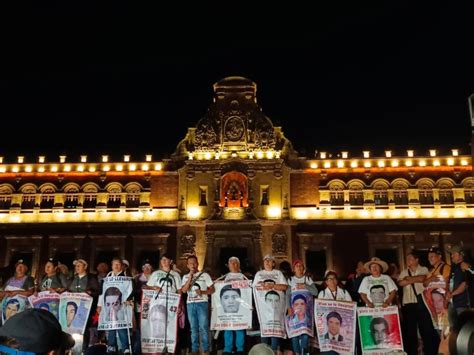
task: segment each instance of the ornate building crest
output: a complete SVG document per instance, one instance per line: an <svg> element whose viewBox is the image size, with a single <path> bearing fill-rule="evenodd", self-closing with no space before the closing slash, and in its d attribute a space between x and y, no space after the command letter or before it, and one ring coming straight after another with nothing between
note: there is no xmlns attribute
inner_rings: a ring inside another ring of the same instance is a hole
<svg viewBox="0 0 474 355"><path fill-rule="evenodd" d="M181 248L182 257L186 258L187 256L195 254L195 250L196 238L195 236L191 234L192 235L182 235L180 239L180 250Z"/></svg>
<svg viewBox="0 0 474 355"><path fill-rule="evenodd" d="M287 237L285 233L275 233L272 237L272 250L273 254L286 254L287 252Z"/></svg>

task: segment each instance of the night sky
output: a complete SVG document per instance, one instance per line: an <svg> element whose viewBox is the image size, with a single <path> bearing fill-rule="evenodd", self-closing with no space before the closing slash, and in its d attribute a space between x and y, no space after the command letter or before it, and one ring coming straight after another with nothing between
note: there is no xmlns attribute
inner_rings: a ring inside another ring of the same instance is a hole
<svg viewBox="0 0 474 355"><path fill-rule="evenodd" d="M2 35L2 64L0 68L0 120L2 136L0 156L28 155L30 163L37 155L46 154L50 162L66 152L73 162L80 153L89 154L91 160L102 154L118 156L127 152L141 159L145 153L152 153L156 158L169 157L190 126L194 126L206 111L212 99L212 84L226 76L238 75L248 77L258 84L258 102L275 124L280 125L301 155L313 156L315 149L336 152L347 150L358 156L362 150L382 151L389 148L404 155L407 148L426 155L428 148L469 150L470 123L467 99L474 92L473 27L473 10L455 2L377 2L352 2L348 4L320 5L314 9L272 5L272 12L247 9L200 8L199 15L193 16L193 9L177 11L163 10L159 4L152 8L115 3L75 7L71 4L25 10L19 20ZM159 130L150 128L159 123Z"/></svg>

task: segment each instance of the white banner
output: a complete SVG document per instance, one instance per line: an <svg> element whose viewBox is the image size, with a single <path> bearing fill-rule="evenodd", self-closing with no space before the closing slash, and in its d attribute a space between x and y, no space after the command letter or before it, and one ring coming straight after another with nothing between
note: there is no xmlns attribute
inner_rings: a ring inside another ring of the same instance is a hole
<svg viewBox="0 0 474 355"><path fill-rule="evenodd" d="M58 293L49 291L44 291L37 293L37 295L31 295L28 299L30 304L33 308L42 309L46 310L50 312L58 319L58 313L60 296Z"/></svg>
<svg viewBox="0 0 474 355"><path fill-rule="evenodd" d="M357 306L356 302L347 302L331 300L316 299L314 308L317 334L320 347L320 351L335 351L339 353L349 353L353 354L355 350L356 330L356 314Z"/></svg>
<svg viewBox="0 0 474 355"><path fill-rule="evenodd" d="M252 325L252 291L250 287L250 280L237 280L226 282L215 282L215 291L212 296L211 330L232 330L251 329Z"/></svg>
<svg viewBox="0 0 474 355"><path fill-rule="evenodd" d="M281 291L271 290L264 290L263 287L256 286L254 289L254 297L260 324L261 337L275 337L286 338L285 322L286 306L286 302L285 293Z"/></svg>
<svg viewBox="0 0 474 355"><path fill-rule="evenodd" d="M143 354L152 354L164 352L165 339L168 353L174 353L176 345L178 328L178 312L180 300L180 294L170 292L168 293L151 290L143 290L141 320L141 341Z"/></svg>
<svg viewBox="0 0 474 355"><path fill-rule="evenodd" d="M124 276L111 276L104 279L103 290L103 294L100 295L99 304L102 307L99 316L98 330L110 330L130 328L132 327L132 319L133 307L129 304L125 303L133 291L132 278Z"/></svg>
<svg viewBox="0 0 474 355"><path fill-rule="evenodd" d="M2 325L12 316L16 314L25 310L28 305L28 301L27 297L20 295L16 295L8 298L8 296L4 297L1 304L2 320ZM7 286L4 291L13 291L24 290L15 287Z"/></svg>
<svg viewBox="0 0 474 355"><path fill-rule="evenodd" d="M60 295L59 312L59 321L64 332L71 334L79 334L83 335L86 327L92 305L93 299L91 296L85 293L74 293L66 292Z"/></svg>

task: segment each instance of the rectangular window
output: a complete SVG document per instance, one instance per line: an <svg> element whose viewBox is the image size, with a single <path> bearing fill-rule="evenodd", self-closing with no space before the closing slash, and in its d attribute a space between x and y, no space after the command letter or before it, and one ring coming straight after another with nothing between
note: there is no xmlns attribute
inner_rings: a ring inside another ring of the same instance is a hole
<svg viewBox="0 0 474 355"><path fill-rule="evenodd" d="M320 280L324 279L324 274L327 269L326 250L320 250L316 251L306 250L306 266L308 271L312 276L313 280Z"/></svg>
<svg viewBox="0 0 474 355"><path fill-rule="evenodd" d="M433 191L429 189L420 189L419 192L419 201L421 205L433 205L434 202L433 197Z"/></svg>
<svg viewBox="0 0 474 355"><path fill-rule="evenodd" d="M77 208L78 204L78 195L76 194L68 194L65 196L64 207L66 209L73 209Z"/></svg>
<svg viewBox="0 0 474 355"><path fill-rule="evenodd" d="M55 198L53 194L45 194L41 196L40 210L41 209L52 209L54 206L54 198Z"/></svg>
<svg viewBox="0 0 474 355"><path fill-rule="evenodd" d="M474 190L470 189L465 189L464 192L464 196L466 204L474 204Z"/></svg>
<svg viewBox="0 0 474 355"><path fill-rule="evenodd" d="M138 208L140 205L140 194L138 193L130 193L126 195L126 208Z"/></svg>
<svg viewBox="0 0 474 355"><path fill-rule="evenodd" d="M355 206L362 206L364 203L363 191L355 190L357 191L350 191L349 195L349 199L350 205Z"/></svg>
<svg viewBox="0 0 474 355"><path fill-rule="evenodd" d="M114 194L112 193L108 195L107 208L119 208L121 203L121 194Z"/></svg>
<svg viewBox="0 0 474 355"><path fill-rule="evenodd" d="M334 191L330 191L330 202L332 206L343 206L344 204L344 192L339 190L340 191L338 191L332 190Z"/></svg>
<svg viewBox="0 0 474 355"><path fill-rule="evenodd" d="M86 209L95 209L97 204L97 195L95 194L86 194L85 196L84 194L84 199L83 208Z"/></svg>
<svg viewBox="0 0 474 355"><path fill-rule="evenodd" d="M267 185L262 185L261 188L261 200L260 204L263 205L269 205L269 186Z"/></svg>
<svg viewBox="0 0 474 355"><path fill-rule="evenodd" d="M385 190L375 190L374 193L374 202L376 206L381 206L388 205L388 198L387 191Z"/></svg>
<svg viewBox="0 0 474 355"><path fill-rule="evenodd" d="M440 203L446 205L450 205L454 204L454 202L453 191L450 189L440 189L439 192L439 197Z"/></svg>
<svg viewBox="0 0 474 355"><path fill-rule="evenodd" d="M25 194L27 195L23 195L22 200L21 208L24 209L34 209L35 205L36 197L36 195L32 194Z"/></svg>
<svg viewBox="0 0 474 355"><path fill-rule="evenodd" d="M394 190L394 201L395 205L399 206L403 206L408 205L408 194L407 190Z"/></svg>
<svg viewBox="0 0 474 355"><path fill-rule="evenodd" d="M199 189L199 206L206 206L208 205L207 200L207 186L200 186Z"/></svg>
<svg viewBox="0 0 474 355"><path fill-rule="evenodd" d="M12 196L8 195L2 195L4 196L0 196L0 210L7 210L10 208L12 200Z"/></svg>

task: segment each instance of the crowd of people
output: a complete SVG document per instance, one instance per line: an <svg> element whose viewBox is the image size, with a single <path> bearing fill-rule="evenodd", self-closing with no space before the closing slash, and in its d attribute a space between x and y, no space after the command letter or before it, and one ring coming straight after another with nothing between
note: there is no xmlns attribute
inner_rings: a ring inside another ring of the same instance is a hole
<svg viewBox="0 0 474 355"><path fill-rule="evenodd" d="M37 280L28 275L28 267L22 259L15 264L15 273L2 286L1 299L18 295L28 296L41 291L86 293L94 299L83 340L83 350L85 354L100 345L107 353L126 353L141 354L140 322L142 309L142 293L147 290L182 294L182 301L176 311L180 330L178 337L178 352L186 348L189 354L207 354L220 346L224 354L245 354L256 341L246 336L246 330L223 330L222 344L210 337L210 297L215 291L215 282L207 272L200 270L197 256L188 256L186 264L188 272L181 276L182 272L173 263L172 258L164 254L160 259L160 267L156 271L149 260L143 260L139 274L131 275L128 261L117 258L113 259L110 266L106 263L98 263L95 274L88 272L88 263L82 259L74 260L74 275L70 280L56 259L51 258L46 263L43 276ZM291 264L285 261L280 263L278 270L273 255L266 255L263 259L263 269L253 275L252 287L265 291L265 300L274 310L284 301L289 323L303 323L308 315L308 299L297 294L297 290L308 290L314 299L356 302L358 307L385 308L395 305L399 307L404 349L409 354L438 354L439 344L449 329L455 329L460 315L470 307L468 284L471 267L464 259L465 254L461 245L450 248L451 264L443 262L443 251L436 247L430 248L428 254L430 268L420 265L420 257L414 251L406 256L408 267L397 274L386 275L389 267L386 262L375 257L367 262L359 262L355 271L343 284L334 270L326 271L323 284L318 286L306 271L303 261L298 259ZM282 337L260 337L259 342L267 344L277 354L289 353L304 354L314 351L315 342L307 333L286 339ZM108 320L118 319L122 304L133 305L133 325L131 329L99 331L97 326L100 314ZM225 286L218 293L224 313L238 313L241 302L241 289ZM337 311L326 314L327 330L323 338L335 342L345 341L341 329L344 320ZM8 328L20 314L20 305L14 302L2 302L2 317L4 325L0 330L0 335L5 334L10 338L18 338ZM370 324L370 331L374 345L381 345L388 341L390 324L384 317L374 317ZM120 289L112 287L103 290L104 278L121 276L133 276L133 291L125 300ZM227 264L229 272L218 279L225 282L244 280L249 276L241 273L240 260L236 257L231 257ZM69 327L77 311L77 306L67 304L66 310ZM423 294L434 283L438 284L430 293L432 310L425 300ZM433 320L433 314L446 317L448 323L441 327L436 326L444 323ZM157 324L153 334L161 334L166 330L161 324ZM0 353L10 344L0 337ZM360 340L357 336L356 353L362 354ZM160 311L158 306L156 310L148 310L152 321L155 313ZM325 354L338 354L334 351L326 351ZM36 317L45 317L43 313Z"/></svg>

